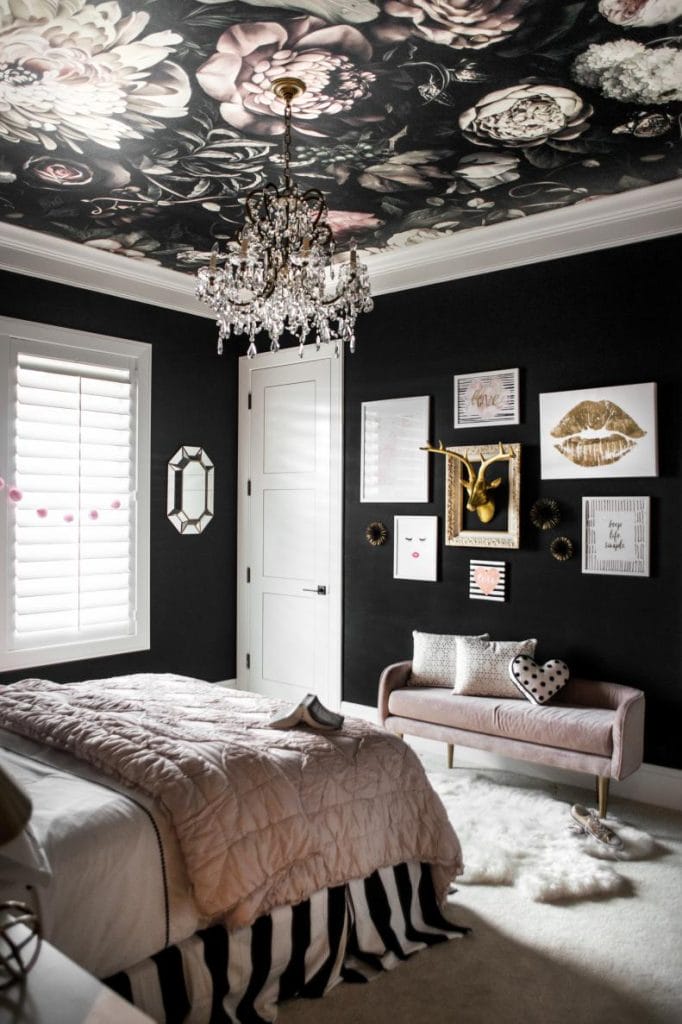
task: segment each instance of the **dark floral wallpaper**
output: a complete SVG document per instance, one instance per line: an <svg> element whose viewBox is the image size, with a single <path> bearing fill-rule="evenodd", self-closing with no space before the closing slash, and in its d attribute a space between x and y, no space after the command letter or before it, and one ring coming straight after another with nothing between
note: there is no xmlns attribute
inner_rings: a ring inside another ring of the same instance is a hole
<svg viewBox="0 0 682 1024"><path fill-rule="evenodd" d="M129 257L191 272L218 238L231 238L242 221L242 203L248 191L280 176L283 123L281 105L269 88L272 79L286 72L304 78L308 92L294 107L294 174L299 186L317 186L327 194L331 222L341 247L353 235L367 252L406 245L464 229L522 217L673 179L682 175L682 0L269 0L120 0L0 0L0 216L3 220Z"/></svg>

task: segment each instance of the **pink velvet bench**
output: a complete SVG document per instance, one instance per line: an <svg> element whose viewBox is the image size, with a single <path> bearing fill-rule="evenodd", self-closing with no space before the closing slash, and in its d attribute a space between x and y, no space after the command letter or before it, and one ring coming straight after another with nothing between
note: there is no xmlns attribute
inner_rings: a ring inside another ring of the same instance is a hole
<svg viewBox="0 0 682 1024"><path fill-rule="evenodd" d="M456 695L447 688L410 685L411 661L389 665L381 674L378 698L379 719L386 729L400 736L407 734L444 742L448 749L448 767L452 768L454 744L491 751L501 755L595 775L600 816L606 816L610 778L621 780L635 772L642 763L645 699L642 691L620 684L571 679L550 704L538 707L525 700Z"/></svg>

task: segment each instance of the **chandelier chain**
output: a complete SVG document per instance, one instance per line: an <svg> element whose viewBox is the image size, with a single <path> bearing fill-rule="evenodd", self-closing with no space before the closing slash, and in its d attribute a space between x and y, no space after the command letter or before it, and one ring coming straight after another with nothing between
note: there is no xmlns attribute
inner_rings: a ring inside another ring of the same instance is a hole
<svg viewBox="0 0 682 1024"><path fill-rule="evenodd" d="M367 267L358 260L355 243L351 241L349 262L334 263L335 244L325 197L321 191L311 187L302 193L292 180L290 167L292 144L292 100L302 94L306 85L297 78L287 77L273 81L273 91L284 103L283 168L284 188L269 183L245 196L245 222L223 256L215 245L209 265L197 271L196 295L214 312L218 326L218 352L222 354L224 341L234 333L249 337L248 357L256 355L256 336L262 332L269 334L271 351L278 351L283 334L297 338L301 357L306 342L312 338L318 350L322 343L332 343L337 354L345 342L353 353L355 346L355 324L358 314L373 309Z"/></svg>
<svg viewBox="0 0 682 1024"><path fill-rule="evenodd" d="M288 191L291 186L290 170L291 148L291 126L292 114L291 101L287 98L285 103L284 120L284 150L283 154L284 160L284 177L285 187Z"/></svg>

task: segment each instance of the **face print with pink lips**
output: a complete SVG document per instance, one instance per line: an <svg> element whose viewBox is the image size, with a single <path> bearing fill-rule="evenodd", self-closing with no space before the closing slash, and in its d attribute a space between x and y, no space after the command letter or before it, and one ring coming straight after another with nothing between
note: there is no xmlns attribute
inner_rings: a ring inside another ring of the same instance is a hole
<svg viewBox="0 0 682 1024"><path fill-rule="evenodd" d="M410 557L414 559L420 558L427 540L427 537L411 537L405 536L403 539L405 544L407 544L410 548Z"/></svg>
<svg viewBox="0 0 682 1024"><path fill-rule="evenodd" d="M429 521L431 517L401 517L395 533L395 564L396 576L400 578L429 580L434 578L435 545L436 541L433 526Z"/></svg>

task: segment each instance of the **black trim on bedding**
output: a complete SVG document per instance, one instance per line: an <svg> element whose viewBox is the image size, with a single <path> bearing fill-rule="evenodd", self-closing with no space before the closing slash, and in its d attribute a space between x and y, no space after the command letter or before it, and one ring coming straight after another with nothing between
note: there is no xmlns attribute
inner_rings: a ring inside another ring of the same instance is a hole
<svg viewBox="0 0 682 1024"><path fill-rule="evenodd" d="M472 929L455 925L448 921L442 914L435 893L430 865L422 863L418 889L419 899L423 917L426 924L431 927L464 935L468 934Z"/></svg>
<svg viewBox="0 0 682 1024"><path fill-rule="evenodd" d="M443 936L417 929L411 919L411 909L413 894L413 886L408 867L404 863L394 867L394 874L404 919L406 923L406 938L413 942L421 942L427 945L434 945L443 941ZM418 888L418 894L423 917L427 924L428 904L425 909L423 894ZM442 918L449 931L465 934L470 929L461 929ZM431 885L432 898L435 903L435 894Z"/></svg>
<svg viewBox="0 0 682 1024"><path fill-rule="evenodd" d="M294 997L302 990L305 983L305 958L311 939L311 912L310 901L307 900L292 907L291 936L291 954L288 964L280 978L279 987L279 1001Z"/></svg>
<svg viewBox="0 0 682 1024"><path fill-rule="evenodd" d="M151 811L134 796L102 781L85 777L62 765L55 765L38 757L34 754L29 754L23 751L17 751L10 747L2 746L2 749L7 751L16 756L24 757L40 764L44 767L60 770L74 777L109 790L127 799L141 810L148 818L153 828L157 843L160 861L164 900L164 923L165 929L164 948L168 948L170 941L170 914L167 872L164 848L159 828Z"/></svg>
<svg viewBox="0 0 682 1024"><path fill-rule="evenodd" d="M121 997L132 1003L134 1002L131 983L126 971L121 971L107 979L106 984Z"/></svg>
<svg viewBox="0 0 682 1024"><path fill-rule="evenodd" d="M270 915L264 915L255 921L252 927L251 952L251 976L243 998L238 1005L236 1011L238 1021L242 1024L268 1024L257 1012L254 1005L257 997L267 982L272 962L272 951L273 923Z"/></svg>
<svg viewBox="0 0 682 1024"><path fill-rule="evenodd" d="M391 906L385 889L378 872L376 871L364 880L364 887L368 906L372 907L372 920L387 950L392 951L400 960L406 960L408 955L403 951L397 936L390 923L391 917Z"/></svg>
<svg viewBox="0 0 682 1024"><path fill-rule="evenodd" d="M339 958L342 940L347 921L348 910L347 906L346 885L340 885L327 890L328 903L327 910L328 919L327 924L329 951L327 958L321 967L300 991L300 995L306 998L318 998L324 995L331 978L333 969Z"/></svg>
<svg viewBox="0 0 682 1024"><path fill-rule="evenodd" d="M211 976L212 984L212 1001L210 1018L211 1024L230 1024L230 1019L223 1009L223 1000L230 990L228 972L230 941L229 934L224 927L218 925L201 930L197 933L204 946L204 960Z"/></svg>
<svg viewBox="0 0 682 1024"><path fill-rule="evenodd" d="M168 947L150 958L157 966L166 1024L182 1024L191 1008L184 976L182 953L176 945Z"/></svg>

